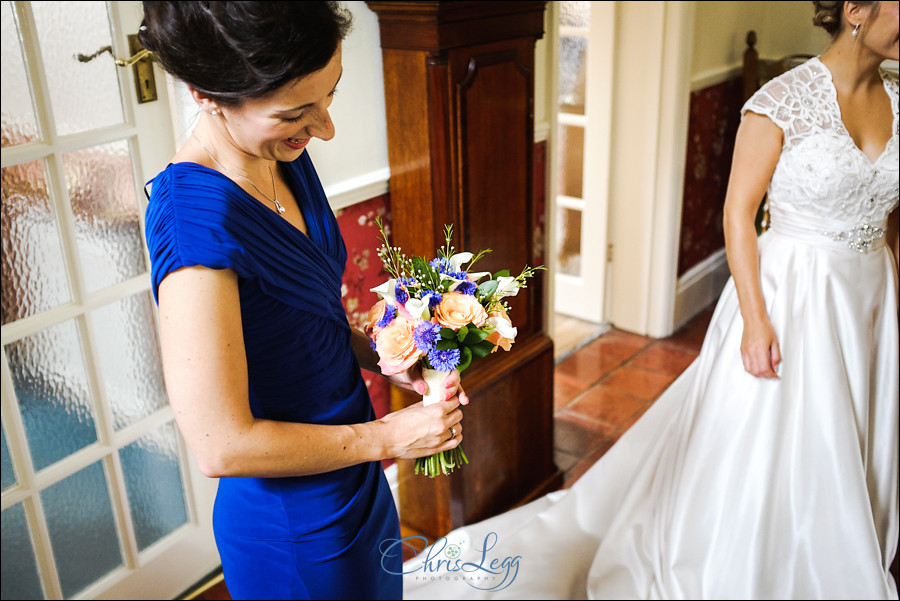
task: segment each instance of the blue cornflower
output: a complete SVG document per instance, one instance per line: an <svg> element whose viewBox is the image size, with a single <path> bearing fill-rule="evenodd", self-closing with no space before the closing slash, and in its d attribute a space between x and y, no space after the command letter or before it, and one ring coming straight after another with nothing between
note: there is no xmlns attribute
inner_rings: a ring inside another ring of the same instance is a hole
<svg viewBox="0 0 900 601"><path fill-rule="evenodd" d="M377 346L374 339L370 339L369 342L370 347L372 350L377 352Z"/></svg>
<svg viewBox="0 0 900 601"><path fill-rule="evenodd" d="M449 260L444 258L435 258L430 262L430 266L434 269L441 273L447 273L450 265Z"/></svg>
<svg viewBox="0 0 900 601"><path fill-rule="evenodd" d="M432 309L439 305L442 299L442 295L438 292L430 289L426 289L422 291L422 298L428 297L428 303L429 309Z"/></svg>
<svg viewBox="0 0 900 601"><path fill-rule="evenodd" d="M450 371L459 365L460 361L460 353L459 349L438 350L436 349L428 353L428 360L433 368L440 371Z"/></svg>
<svg viewBox="0 0 900 601"><path fill-rule="evenodd" d="M395 287L395 297L397 301L401 304L405 304L409 298L409 295L404 287L399 283Z"/></svg>
<svg viewBox="0 0 900 601"><path fill-rule="evenodd" d="M436 343L440 338L441 325L428 321L424 321L417 325L413 333L413 340L417 348L424 353L430 353L434 348Z"/></svg>
<svg viewBox="0 0 900 601"><path fill-rule="evenodd" d="M468 281L462 281L454 290L463 294L474 295L477 288L477 286L474 282Z"/></svg>
<svg viewBox="0 0 900 601"><path fill-rule="evenodd" d="M376 323L377 327L382 328L386 327L393 321L397 314L397 310L395 306L391 305L386 305L383 317Z"/></svg>

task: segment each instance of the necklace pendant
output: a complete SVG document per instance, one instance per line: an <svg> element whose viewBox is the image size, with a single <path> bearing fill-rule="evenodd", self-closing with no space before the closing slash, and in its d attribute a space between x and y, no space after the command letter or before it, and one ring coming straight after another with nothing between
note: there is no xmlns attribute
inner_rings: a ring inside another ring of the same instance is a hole
<svg viewBox="0 0 900 601"><path fill-rule="evenodd" d="M284 206L279 203L276 198L276 200L274 200L274 203L279 214L284 214L285 210Z"/></svg>

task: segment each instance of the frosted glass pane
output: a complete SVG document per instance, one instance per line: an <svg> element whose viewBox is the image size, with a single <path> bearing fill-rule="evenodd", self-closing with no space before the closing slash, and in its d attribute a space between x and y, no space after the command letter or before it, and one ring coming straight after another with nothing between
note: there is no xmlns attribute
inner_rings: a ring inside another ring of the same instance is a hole
<svg viewBox="0 0 900 601"><path fill-rule="evenodd" d="M76 236L88 291L93 292L143 273L146 269L130 155L127 142L121 141L89 148L63 156L65 175L75 221Z"/></svg>
<svg viewBox="0 0 900 601"><path fill-rule="evenodd" d="M558 157L558 193L575 198L583 198L584 152L584 128L577 126L560 125L558 131L557 147Z"/></svg>
<svg viewBox="0 0 900 601"><path fill-rule="evenodd" d="M558 268L561 273L574 276L581 276L581 237L582 215L580 211L566 208L559 208L557 220Z"/></svg>
<svg viewBox="0 0 900 601"><path fill-rule="evenodd" d="M559 107L562 112L585 115L586 86L585 81L587 65L587 50L588 42L586 38L571 36L562 36L560 40L559 65Z"/></svg>
<svg viewBox="0 0 900 601"><path fill-rule="evenodd" d="M2 490L5 490L15 484L17 480L16 479L12 463L5 436L5 430L0 430L0 441L2 441Z"/></svg>
<svg viewBox="0 0 900 601"><path fill-rule="evenodd" d="M112 409L115 429L127 426L165 406L167 401L158 349L155 321L149 293L142 293L121 300L93 312L93 324L103 382Z"/></svg>
<svg viewBox="0 0 900 601"><path fill-rule="evenodd" d="M44 599L38 573L33 549L22 504L20 503L2 511L2 571L3 577L0 581L2 590L2 599Z"/></svg>
<svg viewBox="0 0 900 601"><path fill-rule="evenodd" d="M32 162L5 168L0 171L2 182L2 208L0 212L0 234L2 241L2 289L0 293L3 325L60 305L71 300L57 221L52 210L43 162Z"/></svg>
<svg viewBox="0 0 900 601"><path fill-rule="evenodd" d="M0 97L0 113L2 113L2 148L5 148L36 141L39 137L37 124L16 23L11 2L3 1L0 10L0 47L2 51L0 62L2 69L3 93Z"/></svg>
<svg viewBox="0 0 900 601"><path fill-rule="evenodd" d="M69 598L122 564L122 555L113 516L106 478L100 462L97 462L41 492L51 544L64 597Z"/></svg>
<svg viewBox="0 0 900 601"><path fill-rule="evenodd" d="M559 2L560 16L560 25L565 26L587 28L590 26L590 1L563 1Z"/></svg>
<svg viewBox="0 0 900 601"><path fill-rule="evenodd" d="M139 550L143 550L186 522L187 517L178 458L175 426L171 422L119 450Z"/></svg>
<svg viewBox="0 0 900 601"><path fill-rule="evenodd" d="M72 134L122 123L123 113L116 69L112 55L110 25L105 1L83 1L78 2L48 1L31 3L45 69L57 132L62 135ZM78 55L92 55L109 46L109 51L101 52L88 62L79 61Z"/></svg>
<svg viewBox="0 0 900 601"><path fill-rule="evenodd" d="M73 321L67 321L6 346L7 358L35 469L40 470L97 440L92 407L83 360L79 333Z"/></svg>

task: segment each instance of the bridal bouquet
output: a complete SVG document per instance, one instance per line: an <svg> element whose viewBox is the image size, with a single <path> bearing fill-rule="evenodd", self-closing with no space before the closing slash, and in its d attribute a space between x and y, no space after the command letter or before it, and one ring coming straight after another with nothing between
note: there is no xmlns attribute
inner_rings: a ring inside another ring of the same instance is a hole
<svg viewBox="0 0 900 601"><path fill-rule="evenodd" d="M515 278L506 270L494 274L470 271L473 265L491 249L482 250L476 256L469 252L456 252L452 244L452 226L445 226L445 243L431 260L421 257L407 257L399 248L391 246L380 218L375 221L381 233L382 245L377 251L391 279L373 290L381 299L369 310L365 330L378 357L382 373L389 376L403 372L419 362L430 391L422 397L425 406L442 400L444 380L454 368L462 373L474 360L482 359L499 348L509 351L517 333L508 315L508 306L503 299L517 294L540 267L526 267ZM433 478L440 473L446 474L468 462L464 451L458 446L452 450L416 460L415 471Z"/></svg>

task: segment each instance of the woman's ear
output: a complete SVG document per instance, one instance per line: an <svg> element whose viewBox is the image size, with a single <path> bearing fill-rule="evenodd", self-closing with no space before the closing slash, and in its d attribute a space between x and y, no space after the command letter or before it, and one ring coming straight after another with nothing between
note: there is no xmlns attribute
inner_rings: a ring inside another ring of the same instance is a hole
<svg viewBox="0 0 900 601"><path fill-rule="evenodd" d="M217 103L202 93L194 89L189 87L189 91L192 97L197 104L201 111L213 116L217 116L221 113L221 109Z"/></svg>
<svg viewBox="0 0 900 601"><path fill-rule="evenodd" d="M843 3L843 18L846 25L851 31L856 27L861 25L865 21L866 15L864 7L857 2L848 1Z"/></svg>

